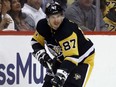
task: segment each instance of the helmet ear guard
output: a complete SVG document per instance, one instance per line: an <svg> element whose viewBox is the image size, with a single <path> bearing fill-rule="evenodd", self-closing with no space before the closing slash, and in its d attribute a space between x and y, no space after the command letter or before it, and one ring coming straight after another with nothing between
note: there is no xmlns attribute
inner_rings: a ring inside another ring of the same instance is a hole
<svg viewBox="0 0 116 87"><path fill-rule="evenodd" d="M57 2L51 2L53 3L48 3L46 6L45 14L49 17L51 15L59 13L63 14L63 10L59 3Z"/></svg>

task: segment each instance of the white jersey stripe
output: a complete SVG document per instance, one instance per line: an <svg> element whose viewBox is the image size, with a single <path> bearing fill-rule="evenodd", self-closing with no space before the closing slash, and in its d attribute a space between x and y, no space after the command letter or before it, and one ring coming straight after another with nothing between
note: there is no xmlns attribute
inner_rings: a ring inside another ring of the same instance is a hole
<svg viewBox="0 0 116 87"><path fill-rule="evenodd" d="M82 56L81 55L78 59L73 57L69 57L67 58L71 58L71 60L76 61L79 63L85 58L88 56L89 56L89 55L94 49L94 44L89 50L88 48L88 52L87 50Z"/></svg>

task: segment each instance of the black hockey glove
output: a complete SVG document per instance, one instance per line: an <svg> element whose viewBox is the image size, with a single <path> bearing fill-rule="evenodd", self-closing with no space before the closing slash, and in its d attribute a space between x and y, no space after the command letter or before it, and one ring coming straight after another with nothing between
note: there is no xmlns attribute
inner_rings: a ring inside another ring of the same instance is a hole
<svg viewBox="0 0 116 87"><path fill-rule="evenodd" d="M56 74L52 80L51 78L51 82L53 86L59 87L63 87L64 84L69 74L69 73L66 72L66 71L59 69L58 69Z"/></svg>
<svg viewBox="0 0 116 87"><path fill-rule="evenodd" d="M46 82L51 82L51 80L54 76L57 71L58 67L59 68L61 64L61 62L57 61L57 58L54 58L53 61L52 68L51 66L52 70L49 69L49 68L45 70L47 71L44 79Z"/></svg>
<svg viewBox="0 0 116 87"><path fill-rule="evenodd" d="M41 63L39 64L41 64L46 68L48 68L48 66L46 62L48 62L51 66L52 64L52 60L49 56L45 51L46 50L42 49L38 51L35 53L33 53L35 58Z"/></svg>

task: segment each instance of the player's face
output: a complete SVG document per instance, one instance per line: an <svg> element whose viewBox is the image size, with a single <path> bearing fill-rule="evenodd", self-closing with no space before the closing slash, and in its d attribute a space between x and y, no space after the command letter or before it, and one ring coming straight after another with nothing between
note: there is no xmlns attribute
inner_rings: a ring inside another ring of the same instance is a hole
<svg viewBox="0 0 116 87"><path fill-rule="evenodd" d="M60 25L62 23L64 16L63 18L63 14L62 16L59 12L59 14L56 14L49 16L48 20L49 24L53 29L57 30L57 29Z"/></svg>

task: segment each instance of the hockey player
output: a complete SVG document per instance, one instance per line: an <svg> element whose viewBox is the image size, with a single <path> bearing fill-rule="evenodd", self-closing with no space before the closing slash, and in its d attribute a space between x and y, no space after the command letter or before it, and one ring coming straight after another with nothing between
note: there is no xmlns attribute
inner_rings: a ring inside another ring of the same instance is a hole
<svg viewBox="0 0 116 87"><path fill-rule="evenodd" d="M37 30L33 36L31 41L32 43L32 47L34 51L33 53L36 59L45 67L46 67L48 72L47 72L45 77L45 81L42 87L81 87L85 87L93 67L94 63L94 58L95 50L93 44L90 39L86 38L83 33L78 27L78 25L72 22L65 18L63 14L63 10L60 5L56 2L52 3L47 4L46 11L47 18L40 20L37 25ZM54 59L51 59L50 57L45 50L45 49L44 45L47 43L48 48L50 49L53 54L56 54ZM52 69L53 71L50 70L48 66L48 62ZM51 74L54 73L55 75Z"/></svg>

